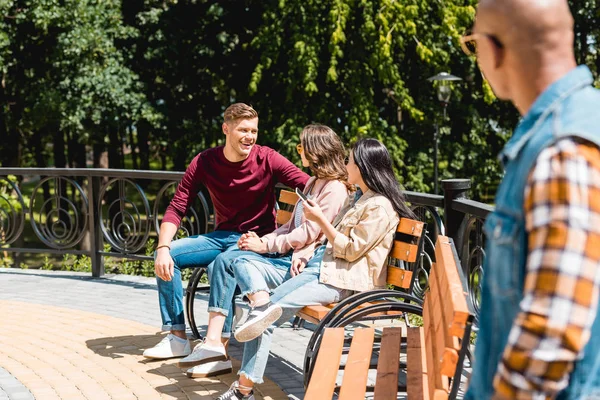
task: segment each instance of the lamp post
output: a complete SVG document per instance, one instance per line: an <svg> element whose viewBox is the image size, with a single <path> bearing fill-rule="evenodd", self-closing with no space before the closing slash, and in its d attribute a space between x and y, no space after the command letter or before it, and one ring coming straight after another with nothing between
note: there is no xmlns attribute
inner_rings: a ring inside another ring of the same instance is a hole
<svg viewBox="0 0 600 400"><path fill-rule="evenodd" d="M446 109L451 97L452 90L450 86L449 82L454 81L460 81L463 79L445 72L442 72L427 79L429 82L439 82L437 94L438 99L443 107L443 119L445 122L446 116ZM438 195L438 154L439 132L439 122L436 122L434 136L434 193Z"/></svg>

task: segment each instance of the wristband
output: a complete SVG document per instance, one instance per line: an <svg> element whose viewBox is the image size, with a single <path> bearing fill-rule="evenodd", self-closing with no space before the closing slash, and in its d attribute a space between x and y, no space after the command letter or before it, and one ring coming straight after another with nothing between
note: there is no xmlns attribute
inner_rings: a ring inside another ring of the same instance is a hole
<svg viewBox="0 0 600 400"><path fill-rule="evenodd" d="M171 250L169 245L160 245L156 247L156 250L158 250L158 249L166 247L167 248L170 250Z"/></svg>

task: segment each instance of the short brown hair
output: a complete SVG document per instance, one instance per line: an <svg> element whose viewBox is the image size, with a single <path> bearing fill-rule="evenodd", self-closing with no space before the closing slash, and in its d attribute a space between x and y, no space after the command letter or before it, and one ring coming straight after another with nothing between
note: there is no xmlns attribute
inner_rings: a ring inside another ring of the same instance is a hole
<svg viewBox="0 0 600 400"><path fill-rule="evenodd" d="M258 113L251 106L244 103L234 103L227 108L224 113L224 122L228 122L235 121L241 119L251 119L258 118Z"/></svg>
<svg viewBox="0 0 600 400"><path fill-rule="evenodd" d="M309 162L309 167L314 176L320 179L329 180L339 180L343 182L350 191L354 191L354 186L348 183L348 174L345 165L345 148L340 138L330 127L320 124L310 124L303 129L300 135L300 139L304 152L306 158Z"/></svg>

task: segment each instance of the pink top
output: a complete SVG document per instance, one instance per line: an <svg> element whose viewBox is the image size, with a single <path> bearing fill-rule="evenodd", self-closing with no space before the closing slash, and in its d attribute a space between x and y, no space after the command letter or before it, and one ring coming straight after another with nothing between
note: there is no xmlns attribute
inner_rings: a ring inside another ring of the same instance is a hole
<svg viewBox="0 0 600 400"><path fill-rule="evenodd" d="M178 227L203 184L208 189L213 205L215 217L215 230L241 232L255 231L259 235L271 232L276 228L275 217L275 184L279 182L292 188L304 188L309 176L276 151L268 147L255 145L246 160L234 163L227 160L223 153L223 146L208 149L198 154L190 163L164 215L163 222L171 222Z"/></svg>
<svg viewBox="0 0 600 400"><path fill-rule="evenodd" d="M295 227L294 218L291 218L288 222L271 233L260 238L267 243L268 252L276 252L284 254L294 249L292 259L303 258L306 262L311 258L315 249L324 238L324 235L316 222L306 220L303 213L299 227ZM349 193L344 183L338 180L329 180L317 179L312 176L305 186L308 188L314 180L315 182L311 192L311 199L315 201L321 208L324 214L330 222L334 220L342 206L348 197ZM291 215L294 215L298 204L297 202Z"/></svg>

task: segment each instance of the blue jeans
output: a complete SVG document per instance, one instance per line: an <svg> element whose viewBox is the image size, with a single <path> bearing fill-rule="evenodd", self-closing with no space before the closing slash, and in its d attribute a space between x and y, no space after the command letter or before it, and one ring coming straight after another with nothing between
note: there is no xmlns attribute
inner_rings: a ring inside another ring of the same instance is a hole
<svg viewBox="0 0 600 400"><path fill-rule="evenodd" d="M161 329L165 331L176 330L186 330L183 300L183 290L181 276L181 269L193 267L195 268L209 264L221 253L236 246L241 234L236 232L222 231L216 231L209 233L176 240L171 243L170 254L174 262L174 275L170 281L164 281L157 277L160 311L163 325Z"/></svg>
<svg viewBox="0 0 600 400"><path fill-rule="evenodd" d="M277 255L273 256L257 254L246 255L236 258L232 265L235 278L240 289L242 297L246 298L247 295L262 291L269 292L291 278L290 269L292 262L292 252L282 256Z"/></svg>
<svg viewBox="0 0 600 400"><path fill-rule="evenodd" d="M305 306L312 305L324 305L339 301L351 295L352 291L341 289L319 282L319 276L320 266L325 245L315 251L315 256L311 259L302 273L285 282L272 291L271 301L282 307L283 311L282 315L275 325L279 326L289 320L297 312ZM273 324L257 338L245 343L242 363L239 373L256 384L262 383L268 359L274 328Z"/></svg>
<svg viewBox="0 0 600 400"><path fill-rule="evenodd" d="M292 261L291 255L279 257L271 257L256 253L252 251L243 251L236 248L218 255L212 263L208 267L208 275L210 282L210 293L208 299L208 312L216 312L226 316L221 337L227 338L231 337L231 332L233 327L234 309L234 298L239 292L235 273L236 265L240 270L239 276L246 277L246 274L256 277L259 273L257 269L251 263L255 263L264 268L268 268L266 264L276 266L277 271L272 274L275 287L281 284L286 273L290 268ZM247 266L247 271L241 272L241 266ZM278 280L275 276L281 276Z"/></svg>

